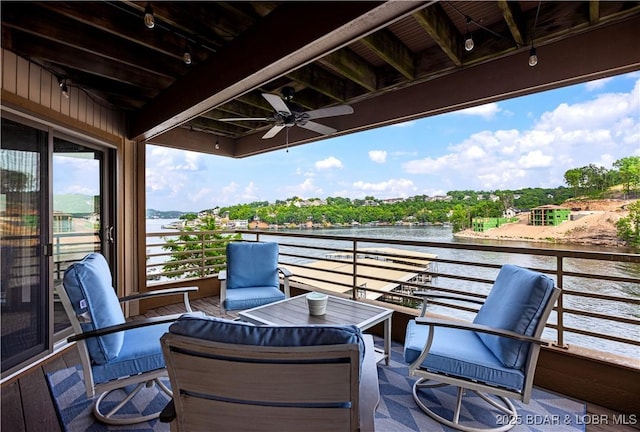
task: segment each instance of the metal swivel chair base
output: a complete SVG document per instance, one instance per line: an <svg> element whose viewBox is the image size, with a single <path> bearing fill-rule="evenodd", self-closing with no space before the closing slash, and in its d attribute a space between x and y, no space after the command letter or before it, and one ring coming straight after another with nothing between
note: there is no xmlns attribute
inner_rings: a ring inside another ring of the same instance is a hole
<svg viewBox="0 0 640 432"><path fill-rule="evenodd" d="M133 391L127 394L126 397L119 402L108 412L104 414L101 409L101 404L108 395L115 391L125 391L122 387L102 393L97 399L94 404L93 409L94 416L100 421L106 424L115 425L124 425L140 423L152 420L159 417L160 411L147 415L132 417L128 416L126 417L118 416L119 411L132 399L144 389L152 387L155 383L170 399L173 396L172 391L158 378L144 382L138 383Z"/></svg>
<svg viewBox="0 0 640 432"><path fill-rule="evenodd" d="M517 417L517 412L515 407L511 401L507 398L502 396L496 396L505 406L490 398L483 393L473 390L468 390L473 392L493 407L507 415L500 418L507 418L510 420L505 424L501 424L494 427L486 427L486 428L461 425L459 421L463 393L467 390L458 386L458 390L455 411L451 420L445 418L437 414L425 405L420 399L417 391L422 388L436 388L445 386L450 384L441 383L425 378L421 378L413 385L413 397L417 405L429 416L440 423L455 429L465 432L501 432L506 431L512 428L516 425Z"/></svg>

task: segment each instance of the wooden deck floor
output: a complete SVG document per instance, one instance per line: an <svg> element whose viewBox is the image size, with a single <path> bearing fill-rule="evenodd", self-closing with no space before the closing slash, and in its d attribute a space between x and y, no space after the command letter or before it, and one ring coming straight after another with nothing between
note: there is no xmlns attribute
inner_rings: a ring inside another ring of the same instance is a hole
<svg viewBox="0 0 640 432"><path fill-rule="evenodd" d="M59 432L63 430L58 421L53 401L46 380L46 374L51 372L69 367L81 363L76 349L69 349L33 369L28 373L20 376L3 384L1 388L1 399L0 432ZM193 310L202 311L209 315L221 316L219 306L219 298L213 297L192 301ZM609 424L600 424L596 425L587 425L586 430L590 432L637 432L640 427L634 427ZM602 418L612 419L615 412L602 407L587 404L588 416L607 416ZM145 315L150 317L181 312L179 306L159 308ZM224 315L229 319L234 315ZM377 431L381 432L393 432L391 431Z"/></svg>

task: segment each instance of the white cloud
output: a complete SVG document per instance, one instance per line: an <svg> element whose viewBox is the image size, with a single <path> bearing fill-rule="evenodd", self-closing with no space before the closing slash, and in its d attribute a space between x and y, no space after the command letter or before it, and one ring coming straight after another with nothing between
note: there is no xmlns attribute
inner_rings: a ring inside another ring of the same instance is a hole
<svg viewBox="0 0 640 432"><path fill-rule="evenodd" d="M288 198L292 196L297 196L302 198L315 197L321 197L323 193L323 189L315 185L313 178L306 178L303 182L297 185L287 186L283 187L282 192L286 195L282 196Z"/></svg>
<svg viewBox="0 0 640 432"><path fill-rule="evenodd" d="M368 152L369 158L374 162L379 163L381 164L386 162L387 154L387 152L383 150L372 150Z"/></svg>
<svg viewBox="0 0 640 432"><path fill-rule="evenodd" d="M415 186L413 181L408 179L391 179L389 180L375 183L362 181L357 181L353 183L353 187L356 191L360 191L367 194L374 193L377 198L392 197L407 197L415 194L417 189Z"/></svg>
<svg viewBox="0 0 640 432"><path fill-rule="evenodd" d="M455 112L455 114L478 116L488 120L494 118L496 114L501 111L497 103L489 103L482 105L473 107L460 110Z"/></svg>
<svg viewBox="0 0 640 432"><path fill-rule="evenodd" d="M602 89L608 83L612 80L613 80L613 77L608 77L610 78L605 78L592 81L585 83L585 86L588 91L592 91Z"/></svg>
<svg viewBox="0 0 640 432"><path fill-rule="evenodd" d="M339 168L343 168L343 166L342 162L338 159L332 156L323 160L317 161L315 164L316 169L322 170L326 169Z"/></svg>
<svg viewBox="0 0 640 432"><path fill-rule="evenodd" d="M448 153L435 158L429 157L409 161L401 166L406 173L419 176L427 176L438 184L446 183L449 189L481 189L488 190L524 187L553 187L565 184L563 177L567 169L595 163L610 169L612 162L622 157L640 154L640 79L633 90L628 93L605 93L587 101L573 104L561 103L555 108L542 114L528 130L486 130L473 134L458 144L450 146Z"/></svg>
<svg viewBox="0 0 640 432"><path fill-rule="evenodd" d="M553 156L543 154L540 150L536 150L524 155L519 159L518 163L521 167L525 169L530 168L539 168L546 167L550 166L553 160Z"/></svg>
<svg viewBox="0 0 640 432"><path fill-rule="evenodd" d="M416 121L414 120L410 120L408 121L391 125L393 127L402 127L400 128L409 127L413 127L416 123Z"/></svg>

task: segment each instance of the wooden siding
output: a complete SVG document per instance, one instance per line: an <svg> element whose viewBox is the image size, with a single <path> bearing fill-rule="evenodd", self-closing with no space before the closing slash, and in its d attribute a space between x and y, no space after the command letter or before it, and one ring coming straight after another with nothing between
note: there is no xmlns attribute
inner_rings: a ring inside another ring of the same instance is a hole
<svg viewBox="0 0 640 432"><path fill-rule="evenodd" d="M21 105L28 106L27 101L58 114L69 119L68 125L95 128L108 134L114 135L122 139L124 135L124 115L93 96L69 82L69 98L64 97L60 89L57 77L44 68L5 49L2 48L0 61L2 66L2 72L0 76L3 93L3 105L9 100L16 101L23 100ZM10 95L14 95L18 98L6 98Z"/></svg>

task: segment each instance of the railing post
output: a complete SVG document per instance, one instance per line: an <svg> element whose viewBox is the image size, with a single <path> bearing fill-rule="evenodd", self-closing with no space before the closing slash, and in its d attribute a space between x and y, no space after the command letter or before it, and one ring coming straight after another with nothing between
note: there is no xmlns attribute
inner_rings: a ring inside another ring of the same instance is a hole
<svg viewBox="0 0 640 432"><path fill-rule="evenodd" d="M205 274L206 256L205 236L205 232L201 232L201 239L202 255L200 271L200 278L204 278Z"/></svg>
<svg viewBox="0 0 640 432"><path fill-rule="evenodd" d="M357 299L357 292L358 288L357 283L357 240L354 239L352 243L352 252L353 274L353 282L352 299L355 300Z"/></svg>
<svg viewBox="0 0 640 432"><path fill-rule="evenodd" d="M557 255L557 270L556 274L557 278L557 286L560 290L560 295L558 296L557 303L556 314L557 312L557 339L556 345L560 347L565 347L564 340L563 317L564 319L563 302L563 261L564 257L561 255Z"/></svg>

